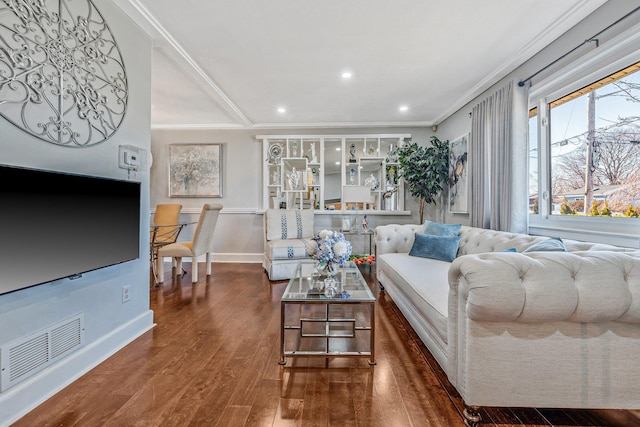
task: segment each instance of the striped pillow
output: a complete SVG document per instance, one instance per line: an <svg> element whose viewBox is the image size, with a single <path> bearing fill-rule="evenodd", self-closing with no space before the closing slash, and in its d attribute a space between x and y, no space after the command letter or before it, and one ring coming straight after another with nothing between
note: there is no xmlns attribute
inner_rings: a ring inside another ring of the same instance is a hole
<svg viewBox="0 0 640 427"><path fill-rule="evenodd" d="M313 237L314 233L314 211L310 209L270 209L265 212L267 216L266 221L267 226L266 235L266 240L285 239L300 239Z"/></svg>

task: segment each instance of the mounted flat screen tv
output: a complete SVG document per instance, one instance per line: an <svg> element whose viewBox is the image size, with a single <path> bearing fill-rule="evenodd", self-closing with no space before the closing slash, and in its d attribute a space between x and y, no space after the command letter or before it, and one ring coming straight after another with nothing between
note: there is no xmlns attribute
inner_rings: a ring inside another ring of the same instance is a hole
<svg viewBox="0 0 640 427"><path fill-rule="evenodd" d="M139 258L140 220L140 205L141 187L139 182L128 181L0 165L0 295L67 277L76 277L83 273Z"/></svg>

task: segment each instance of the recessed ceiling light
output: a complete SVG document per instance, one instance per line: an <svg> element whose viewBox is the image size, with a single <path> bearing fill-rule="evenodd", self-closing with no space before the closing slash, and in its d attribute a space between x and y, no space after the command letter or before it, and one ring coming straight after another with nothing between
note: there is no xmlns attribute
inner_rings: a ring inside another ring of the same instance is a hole
<svg viewBox="0 0 640 427"><path fill-rule="evenodd" d="M352 77L352 73L350 71L346 71L341 74L341 75L343 79L350 79Z"/></svg>
<svg viewBox="0 0 640 427"><path fill-rule="evenodd" d="M278 107L280 108L277 108L278 113L285 113L286 111L287 110L283 107Z"/></svg>
<svg viewBox="0 0 640 427"><path fill-rule="evenodd" d="M336 151L341 151L341 147L336 147Z"/></svg>
<svg viewBox="0 0 640 427"><path fill-rule="evenodd" d="M401 112L405 112L408 111L409 107L405 105L403 105L399 107L399 111Z"/></svg>
<svg viewBox="0 0 640 427"><path fill-rule="evenodd" d="M336 161L335 163L336 165L340 165L340 161Z"/></svg>

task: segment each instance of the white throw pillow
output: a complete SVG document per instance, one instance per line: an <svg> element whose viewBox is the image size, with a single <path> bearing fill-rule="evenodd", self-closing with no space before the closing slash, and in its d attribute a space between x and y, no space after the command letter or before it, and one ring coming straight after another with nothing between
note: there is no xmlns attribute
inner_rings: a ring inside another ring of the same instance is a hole
<svg viewBox="0 0 640 427"><path fill-rule="evenodd" d="M270 209L265 212L267 216L266 221L267 226L266 235L266 240L283 239L300 239L313 237L314 233L314 211L310 209Z"/></svg>

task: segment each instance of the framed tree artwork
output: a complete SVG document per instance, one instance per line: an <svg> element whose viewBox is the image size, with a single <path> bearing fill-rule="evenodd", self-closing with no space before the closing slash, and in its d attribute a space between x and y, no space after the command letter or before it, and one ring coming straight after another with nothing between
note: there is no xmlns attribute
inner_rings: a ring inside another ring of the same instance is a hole
<svg viewBox="0 0 640 427"><path fill-rule="evenodd" d="M222 197L223 144L170 144L169 149L169 197L182 197L217 198Z"/></svg>
<svg viewBox="0 0 640 427"><path fill-rule="evenodd" d="M449 153L449 172L450 176L449 191L449 213L469 213L468 205L469 201L468 174L468 145L469 135L466 134L450 142Z"/></svg>

